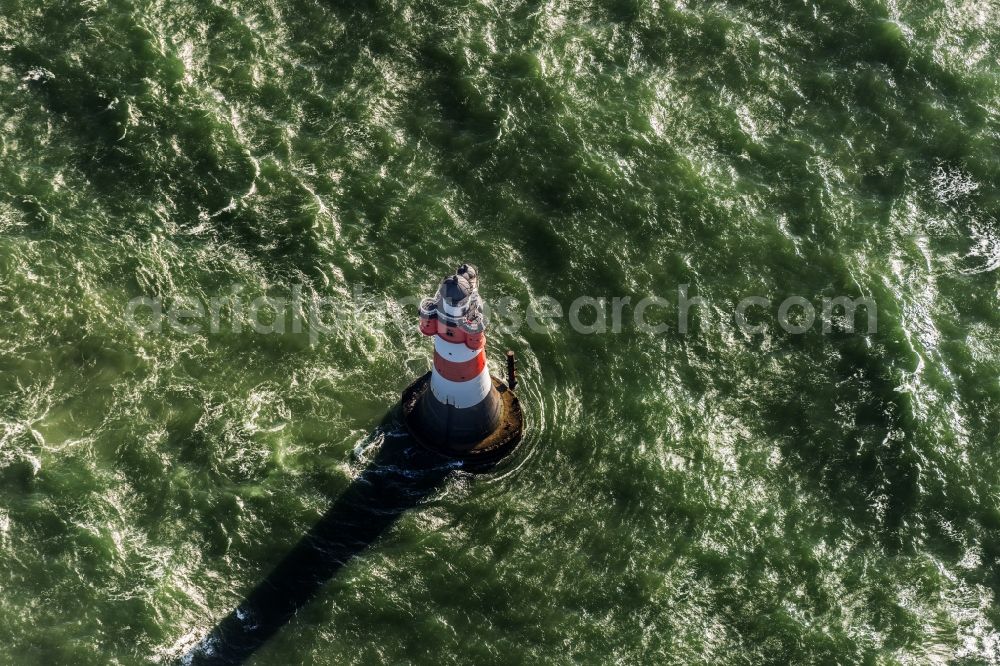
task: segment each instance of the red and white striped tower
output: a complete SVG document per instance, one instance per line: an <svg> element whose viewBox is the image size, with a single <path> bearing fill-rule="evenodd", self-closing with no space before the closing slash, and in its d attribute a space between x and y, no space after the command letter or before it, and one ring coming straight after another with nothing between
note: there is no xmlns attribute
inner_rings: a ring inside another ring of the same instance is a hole
<svg viewBox="0 0 1000 666"><path fill-rule="evenodd" d="M435 296L420 303L420 331L434 340L434 360L431 372L415 382L404 394L404 411L411 429L422 443L438 452L465 457L478 453L498 453L497 447L513 448L521 433L521 413L516 398L506 384L490 375L485 350L486 324L478 291L479 282L477 269L472 264L464 264L443 280Z"/></svg>

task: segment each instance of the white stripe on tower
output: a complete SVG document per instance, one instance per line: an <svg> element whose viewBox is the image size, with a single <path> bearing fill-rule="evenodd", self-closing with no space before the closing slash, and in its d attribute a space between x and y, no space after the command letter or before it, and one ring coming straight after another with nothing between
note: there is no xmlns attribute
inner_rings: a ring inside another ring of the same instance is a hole
<svg viewBox="0 0 1000 666"><path fill-rule="evenodd" d="M484 366L483 370L474 378L467 381L459 382L450 381L441 376L436 369L432 370L431 389L434 395L440 402L452 405L458 408L465 408L474 406L481 402L489 393L492 386L492 382L487 366Z"/></svg>
<svg viewBox="0 0 1000 666"><path fill-rule="evenodd" d="M470 361L483 351L484 347L477 349L471 349L463 343L453 343L446 340L439 335L435 335L434 343L435 345L435 352L442 358L448 361L459 363Z"/></svg>

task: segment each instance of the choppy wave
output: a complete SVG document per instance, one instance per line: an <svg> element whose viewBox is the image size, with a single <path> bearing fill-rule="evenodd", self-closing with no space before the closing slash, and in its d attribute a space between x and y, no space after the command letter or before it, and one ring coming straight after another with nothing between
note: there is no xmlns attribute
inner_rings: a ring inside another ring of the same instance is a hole
<svg viewBox="0 0 1000 666"><path fill-rule="evenodd" d="M0 19L0 596L0 661L14 663L169 663L198 643L358 475L392 427L382 423L406 383L427 369L429 349L415 328L392 324L394 299L430 291L443 271L466 259L480 265L485 294L520 299L667 295L687 283L714 308L696 333L580 335L563 325L550 334L497 331L491 340L491 364L508 348L518 351L529 430L521 457L486 478L458 473L343 572L258 655L256 663L675 662L998 662L1000 654L996 616L998 360L997 105L997 6L982 2L482 3L89 0L74 4L9 0ZM124 324L129 298L286 295L294 285L351 309L362 286L362 323L310 340L309 334L259 335L250 330L143 333ZM752 295L869 296L879 303L878 332L744 335L726 320L727 304Z"/></svg>

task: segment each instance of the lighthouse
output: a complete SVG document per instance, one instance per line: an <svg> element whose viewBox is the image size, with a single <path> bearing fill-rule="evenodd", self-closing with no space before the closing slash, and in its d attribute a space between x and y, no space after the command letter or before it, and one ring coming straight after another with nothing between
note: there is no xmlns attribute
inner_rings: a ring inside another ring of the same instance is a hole
<svg viewBox="0 0 1000 666"><path fill-rule="evenodd" d="M486 321L480 296L478 270L472 264L463 264L442 280L436 294L423 300L419 307L419 330L433 340L434 351L432 369L404 390L402 405L406 424L419 443L437 453L477 465L494 463L514 449L522 437L523 419L519 402L513 390L512 354L508 363L510 377L506 383L490 374L486 351Z"/></svg>

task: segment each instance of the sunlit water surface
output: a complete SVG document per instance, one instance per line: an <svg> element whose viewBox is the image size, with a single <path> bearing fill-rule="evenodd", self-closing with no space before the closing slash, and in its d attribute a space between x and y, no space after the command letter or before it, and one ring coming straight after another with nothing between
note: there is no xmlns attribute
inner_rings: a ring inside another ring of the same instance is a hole
<svg viewBox="0 0 1000 666"><path fill-rule="evenodd" d="M4 0L0 14L0 662L15 664L166 664L184 654L254 586L364 468L383 439L402 435L387 414L408 382L428 368L431 348L398 298L428 293L461 260L480 265L484 296L529 302L658 294L673 302L681 283L705 300L688 333L638 331L585 335L558 318L550 333L493 327L489 355L497 370L508 347L518 353L529 430L517 460L485 478L456 472L343 571L254 658L258 664L485 663L996 663L1000 658L1000 457L1000 221L1000 5L991 1L522 2L223 0ZM357 312L356 323L311 340L308 332L266 335L224 324L218 332L140 332L126 322L128 299L289 296L294 286ZM775 307L786 296L871 298L878 306L878 331L789 334L777 327ZM754 294L775 304L750 311L768 330L747 336L732 321L734 303ZM650 308L651 319L674 322L676 310Z"/></svg>

